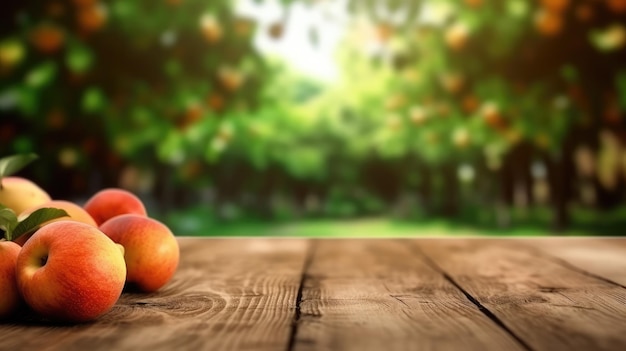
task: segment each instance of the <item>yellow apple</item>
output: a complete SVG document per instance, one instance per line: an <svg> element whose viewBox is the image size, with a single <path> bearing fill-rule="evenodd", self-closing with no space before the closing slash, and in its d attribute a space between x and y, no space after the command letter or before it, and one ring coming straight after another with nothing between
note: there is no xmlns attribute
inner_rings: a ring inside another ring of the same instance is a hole
<svg viewBox="0 0 626 351"><path fill-rule="evenodd" d="M1 204L11 209L18 215L28 209L42 204L51 200L50 196L41 188L33 182L24 178L12 176L8 177L5 177L0 180L0 204Z"/></svg>

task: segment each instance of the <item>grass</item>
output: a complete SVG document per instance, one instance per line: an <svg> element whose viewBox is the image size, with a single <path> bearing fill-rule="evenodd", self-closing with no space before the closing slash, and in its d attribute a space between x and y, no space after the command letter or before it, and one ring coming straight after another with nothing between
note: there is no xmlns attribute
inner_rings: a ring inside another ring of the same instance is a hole
<svg viewBox="0 0 626 351"><path fill-rule="evenodd" d="M442 219L414 220L402 220L386 217L350 219L311 219L280 221L242 220L226 222L216 220L207 216L177 213L166 217L162 219L172 230L176 235L183 236L271 236L294 237L391 237L442 236L544 236L557 234L567 236L596 235L607 235L589 230L573 229L565 232L557 233L550 231L547 226L541 226L534 223L513 226L507 229L491 227L484 227Z"/></svg>
<svg viewBox="0 0 626 351"><path fill-rule="evenodd" d="M161 218L178 236L265 236L298 237L389 237L446 236L544 236L548 235L579 236L593 235L598 236L622 235L620 228L624 228L624 218L626 218L626 209L612 214L603 214L604 221L585 213L574 212L576 218L571 229L564 232L556 233L549 230L550 226L544 213L526 220L515 220L513 225L506 229L463 220L454 221L434 218L405 220L388 217L381 217L349 219L311 219L272 221L245 219L226 221L217 220L208 209L198 207L172 213Z"/></svg>

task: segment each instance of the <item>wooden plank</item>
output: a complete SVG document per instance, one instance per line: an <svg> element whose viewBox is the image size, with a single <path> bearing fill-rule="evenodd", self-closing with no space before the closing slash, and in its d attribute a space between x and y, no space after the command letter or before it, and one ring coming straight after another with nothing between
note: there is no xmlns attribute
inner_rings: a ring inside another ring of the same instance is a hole
<svg viewBox="0 0 626 351"><path fill-rule="evenodd" d="M296 297L300 282L308 242L303 240L283 239L229 239L225 240L180 238L181 264L173 280L159 292L151 294L125 293L113 310L93 323L80 325L53 325L40 321L26 320L19 324L0 324L0 350L138 350L176 350L180 348L198 350L234 349L241 350L285 350L289 342L294 318Z"/></svg>
<svg viewBox="0 0 626 351"><path fill-rule="evenodd" d="M626 350L626 289L572 269L515 240L487 239L441 240L415 241L422 251L453 280L534 350ZM561 245L567 245L566 238Z"/></svg>
<svg viewBox="0 0 626 351"><path fill-rule="evenodd" d="M312 261L305 278L294 350L427 350L431 349L488 350L518 350L522 349L516 341L484 315L456 288L439 273L433 270L408 248L410 241L375 239L371 240L325 240L316 242Z"/></svg>
<svg viewBox="0 0 626 351"><path fill-rule="evenodd" d="M601 238L579 237L568 238L564 244L564 238L552 237L524 240L525 243L543 251L546 254L556 257L581 270L604 278L622 285L626 287L626 239L622 238Z"/></svg>

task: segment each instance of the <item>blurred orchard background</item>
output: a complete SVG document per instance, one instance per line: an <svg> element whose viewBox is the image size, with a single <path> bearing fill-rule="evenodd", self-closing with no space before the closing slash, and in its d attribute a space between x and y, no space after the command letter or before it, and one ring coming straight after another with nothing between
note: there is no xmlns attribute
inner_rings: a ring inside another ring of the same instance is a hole
<svg viewBox="0 0 626 351"><path fill-rule="evenodd" d="M462 234L540 235L553 234L625 235L626 225L626 0L210 0L39 0L3 2L0 25L0 155L35 151L41 158L19 174L33 179L55 198L82 201L103 187L124 187L144 198L152 214L168 223L178 235L379 235Z"/></svg>

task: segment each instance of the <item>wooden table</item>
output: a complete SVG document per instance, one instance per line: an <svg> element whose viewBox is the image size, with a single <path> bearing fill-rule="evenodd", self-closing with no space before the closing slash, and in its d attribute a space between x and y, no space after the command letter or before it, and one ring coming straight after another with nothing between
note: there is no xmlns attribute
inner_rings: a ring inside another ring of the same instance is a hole
<svg viewBox="0 0 626 351"><path fill-rule="evenodd" d="M626 239L568 238L512 239L455 238L447 239L290 239L273 238L210 239L180 238L181 264L173 280L159 292L152 294L125 293L113 310L93 323L74 325L60 325L30 318L0 324L0 350L303 350L626 350Z"/></svg>

